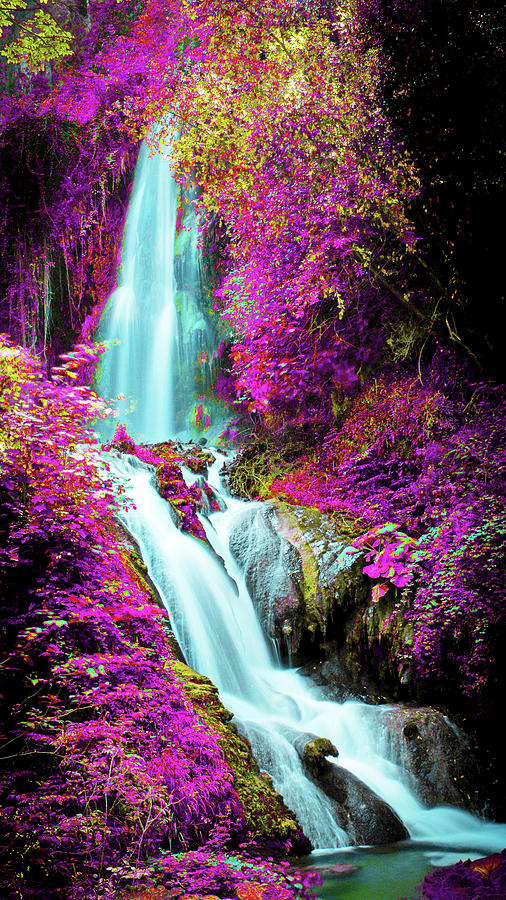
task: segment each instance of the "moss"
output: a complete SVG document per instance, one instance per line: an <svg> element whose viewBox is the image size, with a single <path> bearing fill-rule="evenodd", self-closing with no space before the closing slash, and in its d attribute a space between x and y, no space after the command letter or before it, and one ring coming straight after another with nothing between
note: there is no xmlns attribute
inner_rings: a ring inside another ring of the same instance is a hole
<svg viewBox="0 0 506 900"><path fill-rule="evenodd" d="M337 749L329 739L319 737L307 743L304 748L304 764L313 776L317 776L320 771L325 765L325 757L330 756L337 758L339 754Z"/></svg>
<svg viewBox="0 0 506 900"><path fill-rule="evenodd" d="M248 743L239 733L236 726L230 722L232 715L221 703L217 689L208 677L199 674L182 662L171 661L171 669L182 685L186 695L205 724L218 735L225 755L234 775L234 786L245 811L248 826L258 844L280 840L291 840L293 848L300 852L309 852L310 844L304 836L294 814L286 807L282 798L273 788L269 776L261 772Z"/></svg>
<svg viewBox="0 0 506 900"><path fill-rule="evenodd" d="M234 494L241 497L268 499L271 495L271 485L275 478L283 476L292 468L286 458L288 448L281 450L272 446L266 442L259 440L243 448L227 467L227 472L230 488Z"/></svg>
<svg viewBox="0 0 506 900"><path fill-rule="evenodd" d="M114 522L111 527L116 536L118 545L118 554L132 572L138 585L153 604L165 609L163 602L148 574L148 570L131 535L122 528L119 523ZM166 618L160 624L164 630L167 641L171 651L179 661L183 658L182 652Z"/></svg>
<svg viewBox="0 0 506 900"><path fill-rule="evenodd" d="M167 441L162 443L156 444L151 448L156 455L168 462L175 463L184 465L196 474L207 474L208 467L214 463L215 459L214 455L198 444L191 442L183 443Z"/></svg>
<svg viewBox="0 0 506 900"><path fill-rule="evenodd" d="M325 608L325 600L322 608L320 591L320 603L318 586L319 582L319 572L317 560L308 542L303 539L304 525L309 523L310 515L304 511L298 520L293 509L288 504L277 502L278 520L280 524L280 532L299 552L302 562L303 578L302 591L304 603L303 623L305 628L313 635L319 626L323 635L325 631L323 614L327 612ZM311 528L315 522L311 520Z"/></svg>

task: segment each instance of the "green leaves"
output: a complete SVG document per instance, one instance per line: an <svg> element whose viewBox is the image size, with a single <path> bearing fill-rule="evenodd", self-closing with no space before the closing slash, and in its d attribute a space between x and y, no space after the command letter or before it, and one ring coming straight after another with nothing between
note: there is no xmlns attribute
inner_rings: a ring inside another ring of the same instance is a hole
<svg viewBox="0 0 506 900"><path fill-rule="evenodd" d="M9 29L10 33L7 46L0 51L9 63L16 65L22 64L33 73L45 68L46 63L58 61L72 54L73 36L69 31L61 27L49 13L43 10L40 6L47 4L48 0L39 0L39 7L34 11L33 4L28 4L27 0L2 0L2 7L0 11L0 28Z"/></svg>

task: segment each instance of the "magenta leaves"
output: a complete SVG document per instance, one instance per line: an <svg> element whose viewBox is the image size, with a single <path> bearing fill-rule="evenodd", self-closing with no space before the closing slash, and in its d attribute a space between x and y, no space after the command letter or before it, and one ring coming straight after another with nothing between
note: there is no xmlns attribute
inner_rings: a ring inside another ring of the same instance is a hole
<svg viewBox="0 0 506 900"><path fill-rule="evenodd" d="M254 847L257 835L250 831L219 736L201 721L172 670L173 657L166 617L144 579L138 558L113 518L119 504L104 474L90 424L98 412L106 412L92 391L77 382L99 348L80 345L62 361L50 382L34 356L3 339L0 349L0 526L3 547L0 553L2 631L0 695L4 713L0 757L1 830L6 849L1 876L3 896L30 898L50 891L52 897L78 900L97 894L112 897L122 878L144 877L153 871L150 858L164 850L202 848L201 869L211 883L215 854L244 841ZM138 450L147 463L166 462L144 447ZM247 863L240 880L251 878ZM273 880L268 863L263 876Z"/></svg>
<svg viewBox="0 0 506 900"><path fill-rule="evenodd" d="M398 588L403 588L412 578L416 560L417 541L398 530L400 526L391 522L383 525L374 527L352 541L350 546L366 550L366 560L368 564L363 568L363 572L373 579L381 579L381 582L374 585L372 591L373 602L377 602L388 591L388 583Z"/></svg>

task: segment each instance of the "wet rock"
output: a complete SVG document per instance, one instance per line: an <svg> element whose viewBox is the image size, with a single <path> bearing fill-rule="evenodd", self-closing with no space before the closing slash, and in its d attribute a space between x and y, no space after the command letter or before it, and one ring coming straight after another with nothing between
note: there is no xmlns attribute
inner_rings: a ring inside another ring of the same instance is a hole
<svg viewBox="0 0 506 900"><path fill-rule="evenodd" d="M430 806L445 804L466 808L470 808L473 778L473 759L468 738L439 711L426 707L407 709L400 706L383 711L383 723L385 748L390 758L401 766L406 771L412 789L422 802Z"/></svg>
<svg viewBox="0 0 506 900"><path fill-rule="evenodd" d="M303 872L310 874L320 874L324 880L328 880L345 877L352 874L360 869L360 866L352 864L335 864L333 865L328 865L304 867ZM288 871L292 871L290 868ZM297 871L295 868L293 871Z"/></svg>
<svg viewBox="0 0 506 900"><path fill-rule="evenodd" d="M373 845L393 843L408 838L408 833L402 822L391 807L352 773L337 764L328 761L325 757L330 755L337 756L337 751L331 742L321 738L313 739L304 748L301 754L300 743L296 746L309 778L332 800L335 811L336 820L356 844L369 844ZM324 753L330 747L332 752ZM316 757L317 765L312 762ZM319 755L316 748L320 749Z"/></svg>
<svg viewBox="0 0 506 900"><path fill-rule="evenodd" d="M237 522L230 536L230 549L241 568L265 630L278 640L285 653L298 654L298 659L325 652L326 643L336 638L336 630L344 633L344 624L351 611L370 594L370 582L363 574L357 553L349 553L348 541L340 535L332 519L318 510L292 506L275 500L248 508Z"/></svg>
<svg viewBox="0 0 506 900"><path fill-rule="evenodd" d="M302 594L299 586L302 578L302 564L299 555L294 547L278 533L275 506L271 504L249 506L236 521L229 539L230 550L243 572L248 589L251 595L264 630L273 637L284 640L289 628L293 631L293 624L302 599Z"/></svg>
<svg viewBox="0 0 506 900"><path fill-rule="evenodd" d="M329 756L338 757L338 751L331 741L325 738L315 738L307 743L304 748L303 755L303 761L306 768L314 777L318 777L319 773L325 769L326 761L325 757Z"/></svg>

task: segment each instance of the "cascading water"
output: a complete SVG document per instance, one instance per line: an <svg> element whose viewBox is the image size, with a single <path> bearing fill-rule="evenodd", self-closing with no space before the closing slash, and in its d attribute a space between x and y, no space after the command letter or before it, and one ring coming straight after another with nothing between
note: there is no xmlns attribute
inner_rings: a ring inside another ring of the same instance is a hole
<svg viewBox="0 0 506 900"><path fill-rule="evenodd" d="M178 221L178 192L167 153L150 153L147 143L142 142L123 236L122 261L117 286L106 304L95 338L111 345L103 357L96 378L97 392L117 407L119 419L134 438L140 441L158 442L176 435L187 438L200 436L206 429L206 436L216 436L225 425L223 409L208 394L212 379L212 364L217 354L218 332L204 312L205 298L202 283L198 245L198 225L192 200L179 201L180 216ZM101 427L105 438L112 437L113 424L107 420Z"/></svg>
<svg viewBox="0 0 506 900"><path fill-rule="evenodd" d="M226 496L222 510L202 519L212 551L196 539L179 531L172 521L167 503L157 494L153 470L132 457L113 454L108 458L112 470L125 486L135 505L121 514L123 523L136 539L151 576L170 615L173 630L190 666L213 679L226 706L235 713L241 730L250 738L255 754L317 848L349 845L349 838L335 822L330 800L305 777L294 743L294 735L311 734L329 738L339 749L339 761L393 807L414 840L480 854L501 849L506 843L506 827L481 820L464 811L448 807L426 808L415 798L404 771L385 756L381 735L381 709L350 701L340 704L325 700L317 688L293 670L282 669L274 659L255 612L243 578L228 548L228 538L235 519L243 514L245 503ZM138 398L133 420L137 433L152 441L170 437L174 422L170 394L174 387L171 353L175 353L174 292L172 261L162 262L160 254L173 252L174 242L169 238L175 213L175 188L163 163L152 165L150 177L159 182L152 199L153 187L145 173L146 151L141 151L140 176L136 181L125 234L123 272L120 284L108 303L107 321L99 333L123 342L115 361L112 352L98 384L103 394L118 390ZM218 471L224 457L218 452L208 480L220 492ZM158 369L164 375L158 387L152 374ZM158 246L156 268L151 251Z"/></svg>
<svg viewBox="0 0 506 900"><path fill-rule="evenodd" d="M298 816L302 826L317 848L349 845L349 837L336 825L328 799L305 776L292 740L296 734L314 734L328 738L340 749L339 763L361 779L394 808L414 840L484 852L501 849L506 841L506 828L450 807L425 808L415 797L401 768L381 755L381 710L352 700L341 704L325 700L317 688L294 670L283 669L273 660L243 579L228 549L228 536L236 517L243 514L244 502L227 496L227 510L211 514L204 522L206 534L215 554L194 538L180 532L172 522L166 502L156 493L154 472L132 457L114 457L109 461L112 469L126 486L134 506L122 514L123 525L134 535L152 578L170 614L172 626L189 665L210 677L219 689L224 704L234 712L259 761L273 779L274 785ZM208 479L216 490L220 488L217 472L224 458L220 453Z"/></svg>
<svg viewBox="0 0 506 900"><path fill-rule="evenodd" d="M160 154L150 157L147 144L141 146L123 240L122 264L118 286L109 299L101 319L96 339L103 341L119 341L103 357L97 382L97 391L106 398L124 398L120 416L136 439L160 440L175 432L174 403L174 364L176 356L177 325L174 300L174 239L177 203L176 183L169 175L169 162Z"/></svg>

